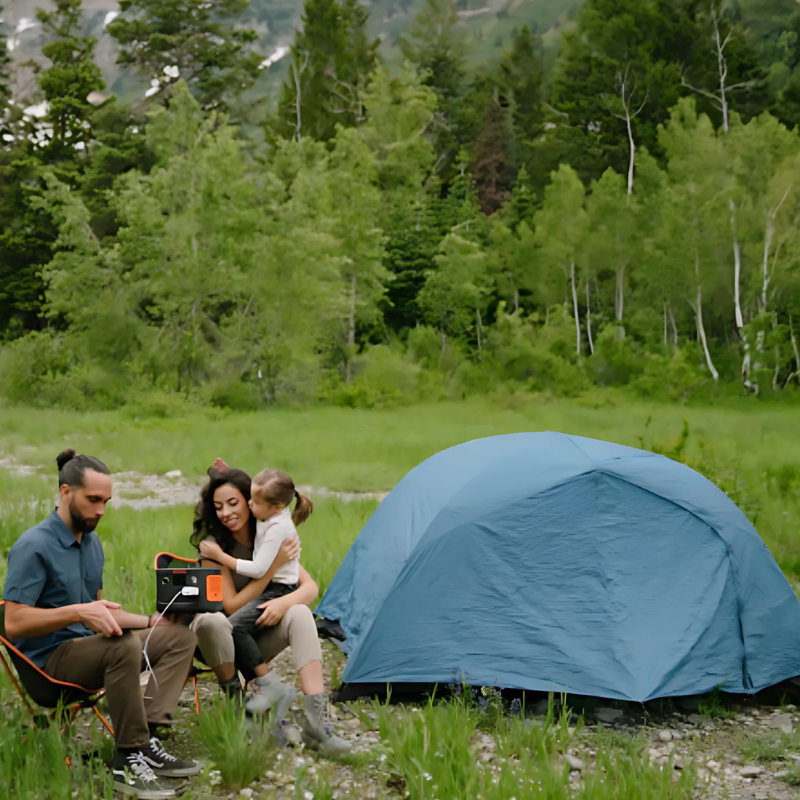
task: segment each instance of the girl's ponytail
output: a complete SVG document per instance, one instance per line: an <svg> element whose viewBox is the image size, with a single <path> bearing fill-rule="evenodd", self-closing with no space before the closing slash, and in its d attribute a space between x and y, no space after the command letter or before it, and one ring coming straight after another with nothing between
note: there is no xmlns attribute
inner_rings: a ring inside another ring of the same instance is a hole
<svg viewBox="0 0 800 800"><path fill-rule="evenodd" d="M295 490L296 503L292 515L292 519L295 526L298 526L307 520L313 511L313 505L312 501Z"/></svg>

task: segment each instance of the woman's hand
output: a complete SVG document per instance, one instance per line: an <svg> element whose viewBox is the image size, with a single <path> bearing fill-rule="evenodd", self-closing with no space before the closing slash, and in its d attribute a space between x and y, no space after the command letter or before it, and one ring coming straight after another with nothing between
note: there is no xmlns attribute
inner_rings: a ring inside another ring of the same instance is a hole
<svg viewBox="0 0 800 800"><path fill-rule="evenodd" d="M268 601L257 608L263 609L263 612L256 622L257 627L271 627L277 625L283 618L292 604L286 602L286 597L280 597Z"/></svg>
<svg viewBox="0 0 800 800"><path fill-rule="evenodd" d="M279 568L290 561L299 557L301 550L300 540L298 536L294 535L283 540L273 563Z"/></svg>
<svg viewBox="0 0 800 800"><path fill-rule="evenodd" d="M214 469L221 471L229 468L227 464L221 458L217 458L213 465Z"/></svg>
<svg viewBox="0 0 800 800"><path fill-rule="evenodd" d="M205 540L199 543L199 551L202 558L216 561L220 561L220 557L224 555L222 548L215 542Z"/></svg>

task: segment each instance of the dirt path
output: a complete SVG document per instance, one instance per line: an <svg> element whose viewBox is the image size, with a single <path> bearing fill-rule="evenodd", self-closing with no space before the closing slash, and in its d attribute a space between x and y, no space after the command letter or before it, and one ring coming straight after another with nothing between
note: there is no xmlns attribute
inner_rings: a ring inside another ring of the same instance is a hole
<svg viewBox="0 0 800 800"><path fill-rule="evenodd" d="M112 475L114 482L114 496L111 501L112 507L126 506L136 510L146 510L177 505L192 505L198 500L201 486L188 480L180 471L176 470L162 475L145 474L133 471L116 473ZM313 498L335 498L345 502L368 500L380 502L387 496L387 492L360 493L356 492L340 492L318 487L298 486L298 491ZM5 470L17 476L28 477L38 475L43 468L21 463L11 456L0 456L0 470ZM52 476L48 475L46 479L50 480Z"/></svg>

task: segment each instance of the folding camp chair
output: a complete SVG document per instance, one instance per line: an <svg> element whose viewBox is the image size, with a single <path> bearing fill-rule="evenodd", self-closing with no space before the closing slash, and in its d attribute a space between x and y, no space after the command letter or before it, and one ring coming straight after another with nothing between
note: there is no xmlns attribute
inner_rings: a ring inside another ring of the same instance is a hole
<svg viewBox="0 0 800 800"><path fill-rule="evenodd" d="M14 687L27 710L32 715L34 727L37 721L43 717L55 720L60 703L71 722L82 709L92 709L109 733L113 736L113 728L97 707L97 703L105 694L105 689L95 690L88 689L75 684L56 680L47 674L29 659L7 639L5 627L5 601L0 601L0 640L16 670L17 677L0 649L0 660ZM57 709L49 714L37 713L31 703L46 709Z"/></svg>

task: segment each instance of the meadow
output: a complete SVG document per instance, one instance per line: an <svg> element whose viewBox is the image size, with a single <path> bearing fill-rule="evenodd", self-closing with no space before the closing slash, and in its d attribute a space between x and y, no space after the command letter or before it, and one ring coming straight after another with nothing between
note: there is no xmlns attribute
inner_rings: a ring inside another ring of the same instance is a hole
<svg viewBox="0 0 800 800"><path fill-rule="evenodd" d="M252 472L267 465L285 467L299 484L349 492L388 491L412 467L440 449L474 438L517 431L554 430L605 439L666 453L704 472L734 498L749 515L791 581L800 581L799 491L800 414L788 407L747 401L714 408L635 404L611 393L590 400L552 401L545 398L499 402L484 400L379 411L332 409L231 414L197 411L178 418L143 419L120 412L87 414L0 409L0 458L16 467L0 470L0 580L4 580L6 553L19 534L50 512L56 494L54 456L67 446L103 458L114 472L129 471L161 475L176 470L198 484L216 456ZM471 697L409 710L360 702L341 715L355 720L367 743L342 763L277 751L256 729L246 728L224 707L213 701L200 717L192 716L172 747L203 759L208 767L185 797L223 797L250 787L253 797L335 797L508 800L512 797L578 798L597 800L608 797L679 798L697 796L695 764L673 771L671 755L659 761L648 755L647 739L654 731L618 733L587 725L569 712L570 698L560 698L533 720L507 714L495 696ZM109 797L100 758L109 756L110 743L93 724L88 740L61 738L56 727L20 734L25 715L3 677L2 694L6 724L0 727L0 793L16 797ZM162 550L190 556L191 505L152 509L110 508L99 530L106 554L105 596L135 611L153 611L153 555ZM324 592L350 545L377 506L376 501L317 498L313 518L302 528L302 561ZM344 663L330 647L327 668L334 684ZM592 754L580 771L574 768L575 752ZM99 749L94 760L75 758L76 751ZM781 746L786 754L800 744L790 737ZM73 756L72 773L63 764L66 755ZM18 465L30 465L28 474L18 474Z"/></svg>

